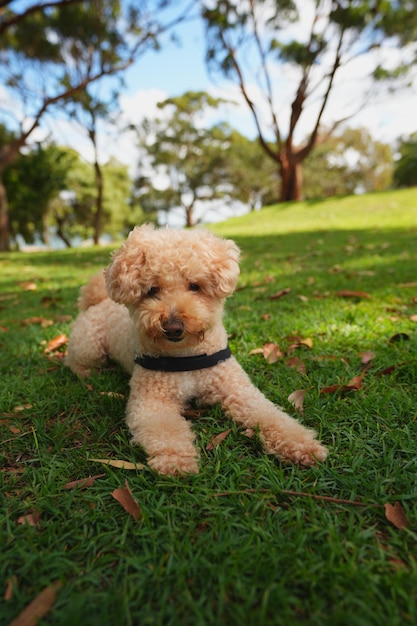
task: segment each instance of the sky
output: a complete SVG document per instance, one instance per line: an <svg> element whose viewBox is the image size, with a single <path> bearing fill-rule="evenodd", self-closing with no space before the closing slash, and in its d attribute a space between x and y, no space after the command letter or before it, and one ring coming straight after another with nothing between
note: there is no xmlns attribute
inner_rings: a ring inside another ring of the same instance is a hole
<svg viewBox="0 0 417 626"><path fill-rule="evenodd" d="M204 60L205 46L203 26L198 21L182 26L178 32L181 44L166 43L159 52L147 51L133 67L124 74L126 87L120 98L121 127L131 124L139 125L144 116L152 117L157 110L156 103L168 97L180 95L189 90L204 90L215 96L233 100L237 105L226 105L216 115L227 121L240 132L251 138L256 136L255 126L247 106L242 100L237 88L230 82L209 76ZM417 131L417 83L412 89L386 97L377 103L369 104L349 121L349 126L361 126L367 128L375 139L393 144L400 136L405 136ZM356 109L366 84L365 77L369 69L362 58L351 64L338 79L338 85L329 110L337 111L339 117ZM133 172L139 157L134 135L116 132L101 137L101 155L104 162L112 155L129 166ZM49 121L50 127L58 142L74 145L87 159L91 159L91 148L86 137L72 125L65 123L54 124ZM274 86L278 92L288 93L287 100L282 99L278 112L282 119L289 119L290 96L295 92L291 87L297 81L292 69L282 68L274 76ZM308 110L300 124L299 138L307 133L311 122ZM295 28L307 30L309 12L304 10L303 19ZM256 99L256 90L254 86L252 94ZM208 124L215 120L208 118Z"/></svg>

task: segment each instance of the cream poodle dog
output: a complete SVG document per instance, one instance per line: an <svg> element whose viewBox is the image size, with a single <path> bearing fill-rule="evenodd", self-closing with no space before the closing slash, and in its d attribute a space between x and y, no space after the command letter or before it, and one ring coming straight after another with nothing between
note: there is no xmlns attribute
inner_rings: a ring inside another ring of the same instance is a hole
<svg viewBox="0 0 417 626"><path fill-rule="evenodd" d="M222 320L225 298L233 294L239 274L239 251L234 242L218 238L208 231L158 229L145 225L134 229L120 249L113 254L112 262L103 274L93 277L81 291L79 301L80 313L73 326L69 340L66 364L80 377L88 376L93 368L102 366L109 357L119 362L131 375L131 390L127 408L127 422L135 443L141 444L148 455L148 465L162 474L197 473L199 454L194 444L194 433L182 413L190 399L195 398L204 403L219 403L228 415L244 427L258 430L266 452L307 467L327 458L327 450L315 437L315 433L302 425L268 400L251 382L247 375L229 351L227 336Z"/></svg>

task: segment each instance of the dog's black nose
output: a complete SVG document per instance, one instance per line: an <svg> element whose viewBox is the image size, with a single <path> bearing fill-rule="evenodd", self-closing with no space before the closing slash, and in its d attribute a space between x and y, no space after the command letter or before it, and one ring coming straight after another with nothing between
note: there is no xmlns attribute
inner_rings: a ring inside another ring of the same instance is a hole
<svg viewBox="0 0 417 626"><path fill-rule="evenodd" d="M184 323L180 320L167 320L162 324L162 328L168 340L173 341L178 341L181 339L184 332Z"/></svg>

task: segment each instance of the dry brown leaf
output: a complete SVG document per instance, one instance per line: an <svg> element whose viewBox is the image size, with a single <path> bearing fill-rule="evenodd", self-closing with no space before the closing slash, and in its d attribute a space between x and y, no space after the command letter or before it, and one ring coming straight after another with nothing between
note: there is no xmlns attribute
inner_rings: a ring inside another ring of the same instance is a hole
<svg viewBox="0 0 417 626"><path fill-rule="evenodd" d="M6 602L12 599L14 591L14 590L17 586L17 577L18 576L14 575L11 578L7 579L7 581L6 590L4 595L4 599Z"/></svg>
<svg viewBox="0 0 417 626"><path fill-rule="evenodd" d="M137 502L134 498L127 481L125 481L126 487L122 487L114 490L111 494L121 505L125 510L128 513L136 520L138 519L141 514L141 510Z"/></svg>
<svg viewBox="0 0 417 626"><path fill-rule="evenodd" d="M361 389L362 385L362 381L366 373L367 369L364 369L360 375L354 377L346 384L335 384L321 389L319 394L328 394L335 393L339 391L342 393L351 391L355 391Z"/></svg>
<svg viewBox="0 0 417 626"><path fill-rule="evenodd" d="M61 581L57 581L46 588L33 600L28 604L18 616L8 626L35 626L50 610L55 602L58 590L62 585Z"/></svg>
<svg viewBox="0 0 417 626"><path fill-rule="evenodd" d="M278 345L272 342L268 342L261 348L257 348L250 351L249 355L262 354L267 361L271 364L275 363L279 358L282 358L283 354L280 349Z"/></svg>
<svg viewBox="0 0 417 626"><path fill-rule="evenodd" d="M365 377L366 370L361 374L352 378L347 384L342 386L342 391L357 390L359 390L362 386L362 382L364 375Z"/></svg>
<svg viewBox="0 0 417 626"><path fill-rule="evenodd" d="M71 489L77 488L82 489L90 487L94 482L95 480L104 476L105 476L105 474L101 474L99 475L91 476L87 478L80 479L69 482L64 485L64 489L70 490Z"/></svg>
<svg viewBox="0 0 417 626"><path fill-rule="evenodd" d="M410 316L409 320L410 319L413 322L417 322L417 314Z"/></svg>
<svg viewBox="0 0 417 626"><path fill-rule="evenodd" d="M103 459L93 458L88 460L110 466L116 468L130 470L140 470L144 468L144 465L140 463L134 463L127 461L123 460L107 459Z"/></svg>
<svg viewBox="0 0 417 626"><path fill-rule="evenodd" d="M359 355L361 356L361 360L362 364L367 364L376 357L376 353L372 351L363 351L365 352L360 352Z"/></svg>
<svg viewBox="0 0 417 626"><path fill-rule="evenodd" d="M371 296L367 292L351 290L343 290L336 292L335 296L339 297L352 298L370 298Z"/></svg>
<svg viewBox="0 0 417 626"><path fill-rule="evenodd" d="M19 517L17 521L18 524L22 525L27 524L38 528L40 527L40 523L41 513L38 511L34 511L32 512Z"/></svg>
<svg viewBox="0 0 417 626"><path fill-rule="evenodd" d="M339 384L335 384L321 389L320 392L320 394L331 394L337 392L341 387L341 385Z"/></svg>
<svg viewBox="0 0 417 626"><path fill-rule="evenodd" d="M212 450L216 447L230 434L231 430L232 429L227 429L227 430L217 435L212 437L211 441L207 444L206 449L208 451Z"/></svg>
<svg viewBox="0 0 417 626"><path fill-rule="evenodd" d="M293 392L288 396L288 400L296 409L300 414L304 414L304 407L303 409L305 394L306 396L307 389L303 389L305 390L297 390Z"/></svg>
<svg viewBox="0 0 417 626"><path fill-rule="evenodd" d="M5 333L9 332L9 329L7 327L3 326L0 325L0 331Z"/></svg>
<svg viewBox="0 0 417 626"><path fill-rule="evenodd" d="M398 284L398 287L401 288L413 288L417 287L417 282L413 281L414 282L407 282Z"/></svg>
<svg viewBox="0 0 417 626"><path fill-rule="evenodd" d="M311 350L313 346L313 341L310 337L304 338L300 336L295 335L291 335L285 338L290 342L288 349L289 352L295 351L294 350L302 347L306 347Z"/></svg>
<svg viewBox="0 0 417 626"><path fill-rule="evenodd" d="M37 286L35 282L31 281L22 281L18 282L18 284L22 289L26 291L30 291L37 290Z"/></svg>
<svg viewBox="0 0 417 626"><path fill-rule="evenodd" d="M404 510L400 502L395 502L393 505L389 503L384 504L385 513L386 519L394 525L397 529L402 530L408 526L408 521Z"/></svg>
<svg viewBox="0 0 417 626"><path fill-rule="evenodd" d="M272 342L270 343L266 343L264 346L263 352L265 360L269 363L272 364L278 361L283 355L278 345Z"/></svg>
<svg viewBox="0 0 417 626"><path fill-rule="evenodd" d="M21 325L24 326L40 324L42 328L44 328L48 327L54 324L53 320L48 319L41 317L32 317L21 321Z"/></svg>
<svg viewBox="0 0 417 626"><path fill-rule="evenodd" d="M116 392L108 391L110 392L106 392L102 391L104 392L99 392L100 395L102 395L106 396L120 399L124 399L125 398L124 394L123 394Z"/></svg>
<svg viewBox="0 0 417 626"><path fill-rule="evenodd" d="M291 288L285 288L267 298L270 300L276 300L281 298L286 295L287 295L291 292Z"/></svg>
<svg viewBox="0 0 417 626"><path fill-rule="evenodd" d="M47 354L54 352L64 345L68 342L68 337L64 334L60 334L48 342L44 350L44 353Z"/></svg>
<svg viewBox="0 0 417 626"><path fill-rule="evenodd" d="M26 405L19 405L14 407L13 410L13 411L18 413L21 412L25 411L27 409L31 409L33 405L29 403L24 404Z"/></svg>
<svg viewBox="0 0 417 626"><path fill-rule="evenodd" d="M306 368L305 364L302 360L297 357L293 356L295 357L291 357L286 360L286 365L297 370L300 374L306 375Z"/></svg>

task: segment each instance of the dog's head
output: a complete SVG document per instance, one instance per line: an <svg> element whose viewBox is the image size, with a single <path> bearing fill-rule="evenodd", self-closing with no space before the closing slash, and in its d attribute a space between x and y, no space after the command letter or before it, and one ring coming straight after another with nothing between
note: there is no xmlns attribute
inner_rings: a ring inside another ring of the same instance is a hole
<svg viewBox="0 0 417 626"><path fill-rule="evenodd" d="M239 251L234 242L219 238L206 230L181 230L155 229L149 225L134 228L120 249L114 253L112 262L106 271L107 290L112 299L128 307L137 331L142 335L165 347L169 344L191 344L200 341L206 332L221 320L224 299L232 294L236 286L239 273Z"/></svg>

